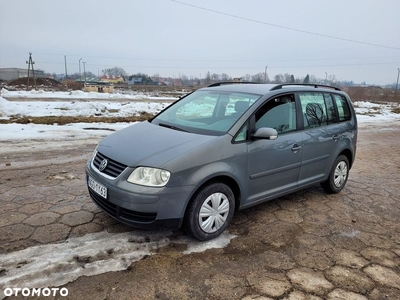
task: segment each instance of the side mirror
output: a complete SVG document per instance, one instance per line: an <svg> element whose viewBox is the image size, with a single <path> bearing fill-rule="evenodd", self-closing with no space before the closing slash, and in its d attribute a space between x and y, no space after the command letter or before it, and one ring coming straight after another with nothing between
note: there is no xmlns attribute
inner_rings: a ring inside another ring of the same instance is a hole
<svg viewBox="0 0 400 300"><path fill-rule="evenodd" d="M262 128L257 129L255 133L251 135L252 139L264 139L273 140L277 139L278 135L278 133L275 129L266 127L262 127Z"/></svg>

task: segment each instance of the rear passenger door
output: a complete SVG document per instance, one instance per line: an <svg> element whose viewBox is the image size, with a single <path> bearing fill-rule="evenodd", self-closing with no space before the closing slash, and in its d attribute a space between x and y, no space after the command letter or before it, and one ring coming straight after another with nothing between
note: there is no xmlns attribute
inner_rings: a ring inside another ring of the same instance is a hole
<svg viewBox="0 0 400 300"><path fill-rule="evenodd" d="M304 128L303 133L303 144L302 165L300 171L298 183L301 186L321 181L329 171L333 162L338 139L339 139L338 128L336 117L336 111L333 98L331 93L315 92L302 92L297 94L298 99L302 111Z"/></svg>

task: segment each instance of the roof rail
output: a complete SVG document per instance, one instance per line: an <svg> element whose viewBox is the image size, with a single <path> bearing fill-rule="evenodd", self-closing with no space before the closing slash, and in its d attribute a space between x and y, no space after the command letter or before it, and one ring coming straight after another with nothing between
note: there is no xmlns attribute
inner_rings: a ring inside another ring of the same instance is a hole
<svg viewBox="0 0 400 300"><path fill-rule="evenodd" d="M207 86L208 87L214 87L223 85L234 84L259 84L259 82L255 82L241 81L225 81L221 82L213 83Z"/></svg>
<svg viewBox="0 0 400 300"><path fill-rule="evenodd" d="M307 86L316 88L321 87L329 88L334 89L340 91L341 91L341 89L333 86L320 84L316 84L298 83L284 83L286 84L281 84L277 85L270 89L270 91L276 90L280 89L285 86Z"/></svg>

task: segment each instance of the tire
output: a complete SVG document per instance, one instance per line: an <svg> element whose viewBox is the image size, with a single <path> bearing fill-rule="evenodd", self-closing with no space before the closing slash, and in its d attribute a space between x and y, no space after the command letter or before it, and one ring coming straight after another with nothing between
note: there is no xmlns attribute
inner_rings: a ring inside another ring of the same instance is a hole
<svg viewBox="0 0 400 300"><path fill-rule="evenodd" d="M195 195L190 203L186 212L183 228L187 234L188 234L199 240L204 241L212 239L220 235L229 225L233 217L235 209L235 198L231 189L226 185L222 183L213 183L201 188Z"/></svg>
<svg viewBox="0 0 400 300"><path fill-rule="evenodd" d="M335 161L331 170L329 176L327 180L321 183L322 188L329 193L339 193L343 189L346 184L348 178L350 166L347 157L343 155L339 155Z"/></svg>

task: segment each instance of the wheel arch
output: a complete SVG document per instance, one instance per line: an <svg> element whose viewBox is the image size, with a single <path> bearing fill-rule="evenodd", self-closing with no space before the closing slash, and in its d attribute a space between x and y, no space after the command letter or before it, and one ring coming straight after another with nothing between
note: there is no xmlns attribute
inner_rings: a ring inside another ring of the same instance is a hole
<svg viewBox="0 0 400 300"><path fill-rule="evenodd" d="M352 166L354 161L354 157L352 151L349 149L345 149L341 151L337 157L341 155L342 155L346 156L349 162L349 168L350 170Z"/></svg>
<svg viewBox="0 0 400 300"><path fill-rule="evenodd" d="M189 206L189 205L193 200L201 189L208 185L215 183L222 183L228 186L232 191L234 195L235 199L235 212L238 211L241 202L241 198L242 196L240 187L236 180L229 176L225 175L219 175L208 179L199 186L196 189L192 195L186 206L185 212L184 216L186 217L186 212Z"/></svg>

